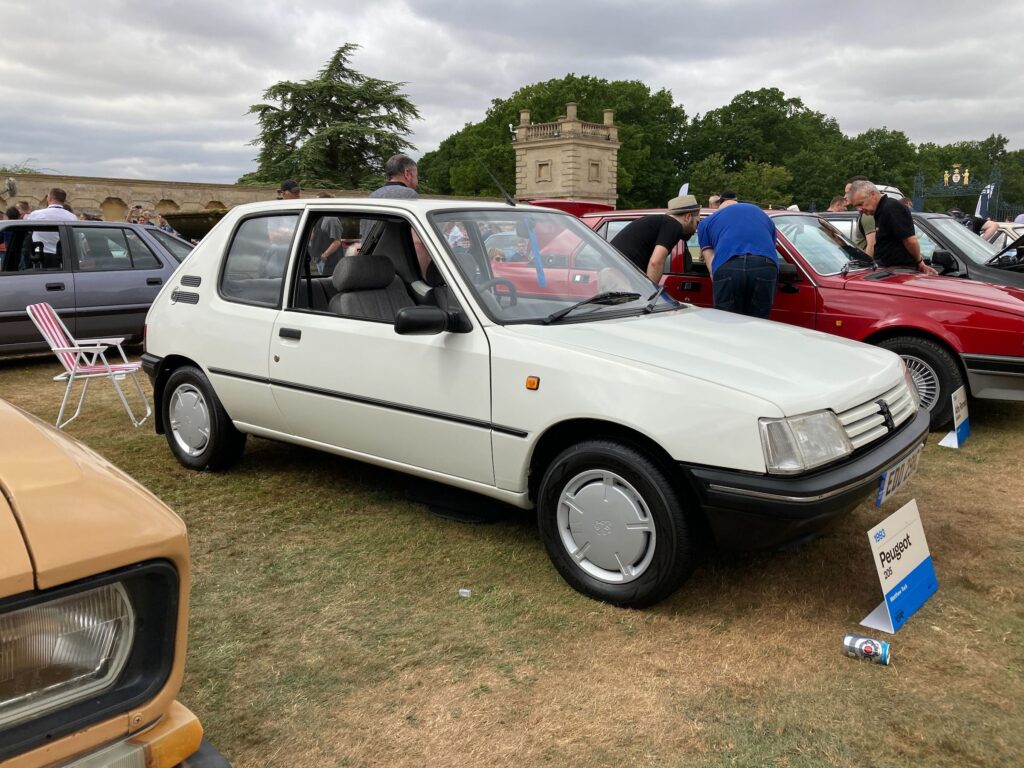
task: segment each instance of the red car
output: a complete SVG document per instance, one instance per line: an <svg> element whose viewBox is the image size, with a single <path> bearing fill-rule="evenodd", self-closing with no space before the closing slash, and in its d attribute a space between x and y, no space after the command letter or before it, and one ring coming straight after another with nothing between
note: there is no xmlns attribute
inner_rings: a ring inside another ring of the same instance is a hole
<svg viewBox="0 0 1024 768"><path fill-rule="evenodd" d="M777 249L783 261L771 319L885 347L901 355L911 370L925 408L929 409L933 430L952 420L951 393L964 384L972 397L1024 401L1024 291L1015 288L916 273L907 270L874 268L862 253L828 223L815 215L769 210L777 228ZM712 283L694 234L685 249L678 245L672 254L662 281L667 293L678 300L702 306L713 306ZM656 211L616 211L583 215L581 219L608 240L632 220Z"/></svg>

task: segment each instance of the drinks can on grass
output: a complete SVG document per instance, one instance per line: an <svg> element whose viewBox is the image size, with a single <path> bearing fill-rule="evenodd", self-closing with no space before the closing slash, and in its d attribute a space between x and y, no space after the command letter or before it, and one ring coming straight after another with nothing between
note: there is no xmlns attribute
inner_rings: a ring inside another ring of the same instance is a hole
<svg viewBox="0 0 1024 768"><path fill-rule="evenodd" d="M461 588L457 591L460 598L470 598L472 593L471 589L467 588Z"/></svg>
<svg viewBox="0 0 1024 768"><path fill-rule="evenodd" d="M890 658L890 644L886 642L860 635L851 632L846 634L843 640L843 650L846 655L853 658L865 659L883 665L888 665Z"/></svg>

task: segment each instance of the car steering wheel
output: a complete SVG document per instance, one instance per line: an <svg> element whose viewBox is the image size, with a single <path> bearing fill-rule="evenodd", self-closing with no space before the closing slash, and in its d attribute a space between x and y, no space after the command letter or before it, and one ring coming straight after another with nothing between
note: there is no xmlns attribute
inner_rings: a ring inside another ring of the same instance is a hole
<svg viewBox="0 0 1024 768"><path fill-rule="evenodd" d="M514 284L510 280L503 278L492 278L477 285L478 290L483 291L490 289L499 303L503 296L508 296L509 300L509 306L515 306L517 303L517 290ZM494 289L497 285L502 285L508 289L507 294L500 293Z"/></svg>

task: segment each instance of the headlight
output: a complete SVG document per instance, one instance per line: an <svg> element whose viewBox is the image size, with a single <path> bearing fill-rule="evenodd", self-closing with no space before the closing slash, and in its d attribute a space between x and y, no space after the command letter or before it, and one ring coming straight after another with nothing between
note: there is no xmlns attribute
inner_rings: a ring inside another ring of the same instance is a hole
<svg viewBox="0 0 1024 768"><path fill-rule="evenodd" d="M133 641L135 615L124 588L120 583L114 583L0 616L0 728L30 719L49 711L92 696L112 686L124 668Z"/></svg>
<svg viewBox="0 0 1024 768"><path fill-rule="evenodd" d="M914 409L915 413L920 407L920 396L914 378L912 374L906 365L905 361L901 359L901 367L904 379L910 393L911 398L914 404Z"/></svg>
<svg viewBox="0 0 1024 768"><path fill-rule="evenodd" d="M853 448L834 412L827 410L781 419L760 418L759 423L762 445L768 472L772 474L790 475L800 473L852 454Z"/></svg>

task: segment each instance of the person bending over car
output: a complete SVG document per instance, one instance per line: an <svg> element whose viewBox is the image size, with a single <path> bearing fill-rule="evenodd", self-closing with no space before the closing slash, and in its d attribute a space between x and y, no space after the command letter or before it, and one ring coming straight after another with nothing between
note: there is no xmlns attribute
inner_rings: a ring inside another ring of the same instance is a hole
<svg viewBox="0 0 1024 768"><path fill-rule="evenodd" d="M851 184L850 195L851 203L860 213L874 216L875 230L875 242L874 257L879 266L914 269L925 274L936 275L936 271L924 262L910 211L898 201L883 195L871 181L859 180Z"/></svg>
<svg viewBox="0 0 1024 768"><path fill-rule="evenodd" d="M737 202L735 191L722 191L719 210L699 224L698 240L705 262L710 265L715 308L749 316L767 319L771 312L778 275L778 256L775 243L776 231L774 221L754 204Z"/></svg>
<svg viewBox="0 0 1024 768"><path fill-rule="evenodd" d="M611 240L611 244L645 273L652 282L659 283L663 275L667 257L678 242L687 240L696 231L700 213L700 205L694 195L686 195L669 200L667 214L654 214L637 219L626 226Z"/></svg>

